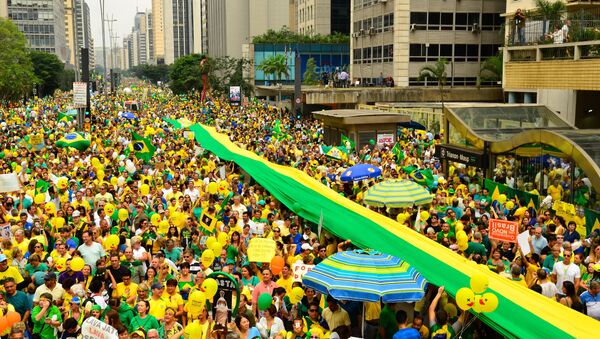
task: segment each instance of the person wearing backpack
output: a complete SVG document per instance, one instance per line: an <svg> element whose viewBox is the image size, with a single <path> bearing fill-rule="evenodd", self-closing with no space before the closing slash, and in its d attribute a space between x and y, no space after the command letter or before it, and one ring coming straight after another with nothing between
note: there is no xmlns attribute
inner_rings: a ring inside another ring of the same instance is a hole
<svg viewBox="0 0 600 339"><path fill-rule="evenodd" d="M455 333L452 327L448 322L449 321L449 317L446 311L442 309L436 311L437 306L440 299L444 291L444 286L438 287L438 291L431 304L429 308L430 329L431 337L433 339L449 339L454 337Z"/></svg>

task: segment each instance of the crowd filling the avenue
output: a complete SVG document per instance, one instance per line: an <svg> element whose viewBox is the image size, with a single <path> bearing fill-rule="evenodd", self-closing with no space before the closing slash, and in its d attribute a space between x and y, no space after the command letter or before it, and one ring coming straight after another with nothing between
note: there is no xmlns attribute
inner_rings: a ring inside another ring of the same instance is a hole
<svg viewBox="0 0 600 339"><path fill-rule="evenodd" d="M334 254L355 249L352 239L340 239L320 225L301 218L264 188L237 164L224 160L204 149L187 127L196 123L212 126L242 149L248 150L273 163L298 168L340 195L397 221L397 227L410 228L423 235L422 241L433 241L481 265L520 286L534 290L550 299L600 321L600 228L582 235L586 220L579 214L567 218L553 209L551 201L594 199L583 175L575 178L572 168L558 164L543 169L541 185L515 180L516 159L507 156L494 171L496 182L523 189L547 202L534 207L527 201L488 191L481 171L451 162L448 169L434 156L436 147L444 138L443 131L399 129L395 145L371 143L358 148L349 140L337 147L341 153L328 153L322 122L294 116L255 98L240 106L230 106L227 99L172 95L168 90L140 84L131 91L95 96L83 131L77 131L69 94L61 94L0 107L0 172L18 179L19 189L1 193L0 328L2 338L76 338L91 329L122 338L310 338L413 338L500 337L492 328L459 307L443 286L428 285L422 300L412 303L361 302L336 298L303 285L297 267L314 267ZM433 195L430 203L404 208L370 206L363 197L374 184L391 179L413 180ZM492 218L518 222L519 233L529 231L527 254L518 243L489 239L489 222ZM341 181L344 170L355 164L369 164L381 171L379 177L356 181ZM275 241L274 259L255 261L249 249L254 238ZM129 112L124 102L136 101L139 109ZM574 177L577 183L573 189L563 179ZM320 206L302 206L319 211Z"/></svg>

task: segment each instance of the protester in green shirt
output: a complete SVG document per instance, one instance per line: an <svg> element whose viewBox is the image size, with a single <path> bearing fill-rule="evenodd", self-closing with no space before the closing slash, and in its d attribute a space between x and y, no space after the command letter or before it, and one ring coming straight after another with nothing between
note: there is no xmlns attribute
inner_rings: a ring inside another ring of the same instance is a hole
<svg viewBox="0 0 600 339"><path fill-rule="evenodd" d="M39 304L33 308L31 317L34 325L33 330L33 335L38 334L42 339L46 339L56 338L55 332L55 328L59 327L62 322L62 319L60 311L58 307L52 304L52 295L49 293L43 293L40 297Z"/></svg>

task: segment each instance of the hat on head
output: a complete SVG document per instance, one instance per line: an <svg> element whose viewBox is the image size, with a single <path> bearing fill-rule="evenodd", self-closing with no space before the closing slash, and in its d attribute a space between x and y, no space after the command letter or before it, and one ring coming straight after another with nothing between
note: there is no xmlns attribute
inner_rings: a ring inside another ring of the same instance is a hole
<svg viewBox="0 0 600 339"><path fill-rule="evenodd" d="M77 210L75 210L72 214L73 217L78 217L80 216L80 212Z"/></svg>
<svg viewBox="0 0 600 339"><path fill-rule="evenodd" d="M80 300L79 297L76 296L72 298L70 302L76 304L80 305L78 304L80 304Z"/></svg>
<svg viewBox="0 0 600 339"><path fill-rule="evenodd" d="M309 236L305 234L302 236L303 241L304 240L309 240Z"/></svg>
<svg viewBox="0 0 600 339"><path fill-rule="evenodd" d="M4 254L0 254L0 262L6 261L7 260L7 256Z"/></svg>
<svg viewBox="0 0 600 339"><path fill-rule="evenodd" d="M145 335L143 331L141 330L137 330L133 332L132 332L130 336L133 338L135 334L136 335L137 335L141 337L141 338L145 338Z"/></svg>
<svg viewBox="0 0 600 339"><path fill-rule="evenodd" d="M45 276L44 277L44 281L55 280L56 278L56 276L54 272L47 272Z"/></svg>
<svg viewBox="0 0 600 339"><path fill-rule="evenodd" d="M151 285L151 289L159 289L163 288L163 287L162 283L156 282Z"/></svg>
<svg viewBox="0 0 600 339"><path fill-rule="evenodd" d="M91 311L102 311L102 309L100 305L95 304L95 306L94 304L91 308Z"/></svg>
<svg viewBox="0 0 600 339"><path fill-rule="evenodd" d="M313 250L313 247L311 246L307 243L303 244L302 243L301 249L304 250Z"/></svg>
<svg viewBox="0 0 600 339"><path fill-rule="evenodd" d="M226 265L231 265L229 264L234 265L235 265L235 261L233 259L229 258L228 258L226 262Z"/></svg>

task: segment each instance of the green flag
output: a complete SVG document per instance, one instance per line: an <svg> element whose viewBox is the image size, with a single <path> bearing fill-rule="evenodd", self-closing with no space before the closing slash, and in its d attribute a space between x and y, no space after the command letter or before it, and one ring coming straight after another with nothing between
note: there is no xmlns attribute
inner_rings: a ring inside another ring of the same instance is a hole
<svg viewBox="0 0 600 339"><path fill-rule="evenodd" d="M343 146L320 146L320 149L321 153L328 157L336 160L345 161L348 157L348 153L345 147Z"/></svg>
<svg viewBox="0 0 600 339"><path fill-rule="evenodd" d="M150 140L141 136L134 132L132 132L132 143L129 145L130 151L133 151L136 157L143 160L147 162L151 159L154 154L156 150L156 147L152 145Z"/></svg>
<svg viewBox="0 0 600 339"><path fill-rule="evenodd" d="M344 135L342 133L341 138L342 146L345 146L348 151L351 152L355 149L355 142L350 139Z"/></svg>
<svg viewBox="0 0 600 339"><path fill-rule="evenodd" d="M74 148L82 152L86 150L91 144L90 140L86 139L82 134L76 132L72 132L66 134L55 143L56 147L62 148L69 147Z"/></svg>
<svg viewBox="0 0 600 339"><path fill-rule="evenodd" d="M68 115L64 113L60 113L59 111L57 118L57 121L60 122L68 122L74 120L73 116Z"/></svg>
<svg viewBox="0 0 600 339"><path fill-rule="evenodd" d="M180 129L182 128L182 124L178 121L176 120L163 117L162 120L173 125L173 128L176 129Z"/></svg>
<svg viewBox="0 0 600 339"><path fill-rule="evenodd" d="M404 152L402 148L400 146L398 142L396 142L396 143L392 149L392 153L396 156L396 162L397 164L401 163L404 159Z"/></svg>
<svg viewBox="0 0 600 339"><path fill-rule="evenodd" d="M41 193L45 193L48 189L50 186L51 185L47 182L41 179L40 179L36 181L35 188L35 192L36 194Z"/></svg>

